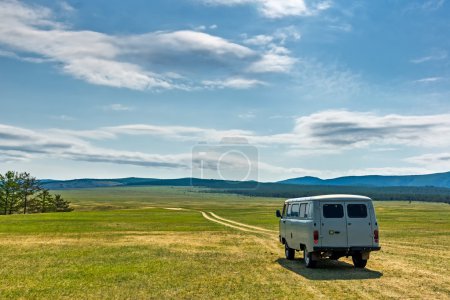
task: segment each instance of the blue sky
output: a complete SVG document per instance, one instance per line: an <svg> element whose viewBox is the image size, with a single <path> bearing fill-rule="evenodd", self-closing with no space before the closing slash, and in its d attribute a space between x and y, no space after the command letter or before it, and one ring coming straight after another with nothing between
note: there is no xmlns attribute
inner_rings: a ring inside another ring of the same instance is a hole
<svg viewBox="0 0 450 300"><path fill-rule="evenodd" d="M237 179L247 178L268 181L308 175L326 178L349 175L374 174L420 174L450 170L450 6L445 0L427 1L366 1L244 0L89 1L26 1L0 0L0 171L10 170L28 171L40 178L121 177L130 176L172 178L198 175L199 159L195 155L201 142L208 144L204 158L207 171L202 176L217 178L217 160L221 159L222 176ZM247 172L247 158L253 171ZM237 151L221 156L233 148Z"/></svg>

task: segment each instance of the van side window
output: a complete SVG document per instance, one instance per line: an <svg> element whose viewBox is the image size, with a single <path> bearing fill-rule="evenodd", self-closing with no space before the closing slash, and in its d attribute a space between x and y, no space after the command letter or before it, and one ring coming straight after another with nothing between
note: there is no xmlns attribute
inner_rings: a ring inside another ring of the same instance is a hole
<svg viewBox="0 0 450 300"><path fill-rule="evenodd" d="M291 217L291 211L292 205L291 204L287 204L287 210L286 217Z"/></svg>
<svg viewBox="0 0 450 300"><path fill-rule="evenodd" d="M324 204L323 207L323 216L326 218L342 218L344 215L343 206L340 204Z"/></svg>
<svg viewBox="0 0 450 300"><path fill-rule="evenodd" d="M286 215L286 208L287 204L285 203L283 206L282 214L282 218L284 218Z"/></svg>
<svg viewBox="0 0 450 300"><path fill-rule="evenodd" d="M308 203L302 203L300 206L300 218L308 218L308 211L309 207Z"/></svg>
<svg viewBox="0 0 450 300"><path fill-rule="evenodd" d="M366 218L367 216L367 208L365 204L348 204L347 207L347 214L349 218Z"/></svg>
<svg viewBox="0 0 450 300"><path fill-rule="evenodd" d="M291 210L291 217L298 217L299 215L299 204L297 203L295 204L293 204Z"/></svg>

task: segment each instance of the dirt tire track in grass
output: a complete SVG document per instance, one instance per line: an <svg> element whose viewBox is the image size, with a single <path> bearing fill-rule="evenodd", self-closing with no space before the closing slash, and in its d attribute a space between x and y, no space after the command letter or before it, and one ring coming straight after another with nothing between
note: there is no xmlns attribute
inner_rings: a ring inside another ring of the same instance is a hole
<svg viewBox="0 0 450 300"><path fill-rule="evenodd" d="M242 223L230 220L219 216L212 212L209 212L213 217L222 221L233 224L238 226L247 228L268 233L277 233L277 231L267 229L255 226L249 225Z"/></svg>
<svg viewBox="0 0 450 300"><path fill-rule="evenodd" d="M207 212L197 210L193 210L200 212L204 218L208 220L225 226L243 231L247 232L267 234L273 234L277 233L276 231L263 228L246 224L223 218L219 216L212 212L209 212L209 216ZM191 210L193 209L188 209L173 207L163 209L175 211Z"/></svg>
<svg viewBox="0 0 450 300"><path fill-rule="evenodd" d="M247 232L258 233L264 233L268 234L265 232L263 232L254 230L240 226L235 225L228 223L225 222L215 218L214 217L207 214L206 212L200 211L204 218L205 218L210 221L226 226L232 228L243 231Z"/></svg>

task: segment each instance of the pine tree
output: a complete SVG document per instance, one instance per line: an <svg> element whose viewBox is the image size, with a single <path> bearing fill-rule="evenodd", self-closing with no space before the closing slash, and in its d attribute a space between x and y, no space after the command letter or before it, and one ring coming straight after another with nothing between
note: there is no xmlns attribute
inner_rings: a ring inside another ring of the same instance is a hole
<svg viewBox="0 0 450 300"><path fill-rule="evenodd" d="M48 190L42 188L37 180L28 173L18 173L13 171L9 171L4 174L0 174L0 214L11 214L21 212L24 214L29 213L52 212L66 212L74 210L70 206L70 202L66 201L60 195L52 196Z"/></svg>
<svg viewBox="0 0 450 300"><path fill-rule="evenodd" d="M74 209L70 207L70 202L63 199L61 195L60 194L56 194L53 200L56 212L69 212L73 210Z"/></svg>
<svg viewBox="0 0 450 300"><path fill-rule="evenodd" d="M37 207L38 212L44 213L47 212L55 211L55 209L53 197L48 190L44 189L37 195L35 199Z"/></svg>
<svg viewBox="0 0 450 300"><path fill-rule="evenodd" d="M20 206L20 186L18 178L19 178L18 173L12 171L8 171L5 175L0 175L0 182L1 198L1 202L0 206L2 210L1 213L6 215L7 214L11 214L17 211Z"/></svg>
<svg viewBox="0 0 450 300"><path fill-rule="evenodd" d="M20 178L21 194L22 201L21 205L23 208L23 213L26 214L29 205L28 200L29 202L29 197L37 193L41 189L39 186L38 182L35 177L30 176L30 174L25 172L20 174Z"/></svg>

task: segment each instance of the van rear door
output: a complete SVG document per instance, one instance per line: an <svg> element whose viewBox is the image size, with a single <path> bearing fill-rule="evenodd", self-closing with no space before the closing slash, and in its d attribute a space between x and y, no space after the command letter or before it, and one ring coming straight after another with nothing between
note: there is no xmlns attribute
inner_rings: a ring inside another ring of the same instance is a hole
<svg viewBox="0 0 450 300"><path fill-rule="evenodd" d="M369 202L346 202L347 225L348 243L348 247L359 246L372 246L372 223L371 216L369 212Z"/></svg>
<svg viewBox="0 0 450 300"><path fill-rule="evenodd" d="M321 247L347 247L347 226L344 209L345 203L327 202L321 202L321 233Z"/></svg>

